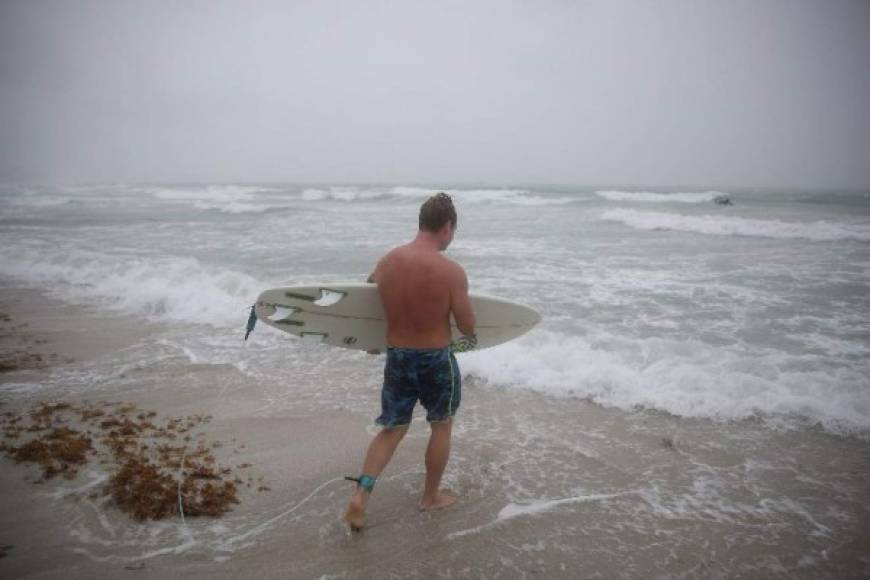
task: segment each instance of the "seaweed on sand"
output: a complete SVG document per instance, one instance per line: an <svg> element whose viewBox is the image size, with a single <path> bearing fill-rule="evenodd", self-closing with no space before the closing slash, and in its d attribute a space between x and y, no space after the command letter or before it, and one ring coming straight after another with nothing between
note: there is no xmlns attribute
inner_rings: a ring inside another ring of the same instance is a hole
<svg viewBox="0 0 870 580"><path fill-rule="evenodd" d="M67 479L73 479L77 474L77 466L84 465L87 461L87 452L93 450L90 438L74 430L64 427L53 429L53 430L19 446L11 446L7 444L0 444L0 450L6 452L16 463L27 462L33 462L39 464L43 469L43 479L49 479L59 474L63 474Z"/></svg>
<svg viewBox="0 0 870 580"><path fill-rule="evenodd" d="M0 450L17 462L34 462L42 467L45 480L60 474L71 479L77 475L77 470L87 463L90 455L96 455L102 465L109 465L112 472L106 484L96 493L112 497L116 506L136 520L160 519L177 515L182 509L185 516L218 516L231 509L231 505L240 503L236 484L239 480L230 468L222 468L209 450L223 447L220 443L199 441L193 447L191 434L185 435L183 445L170 444L179 436L211 420L211 416L196 415L159 421L154 411L140 411L135 405L123 403L75 406L64 402L54 403L37 404L27 413L3 412L0 416L0 427L7 440L19 438L25 432L31 439L17 446L0 442ZM87 429L86 434L72 427Z"/></svg>

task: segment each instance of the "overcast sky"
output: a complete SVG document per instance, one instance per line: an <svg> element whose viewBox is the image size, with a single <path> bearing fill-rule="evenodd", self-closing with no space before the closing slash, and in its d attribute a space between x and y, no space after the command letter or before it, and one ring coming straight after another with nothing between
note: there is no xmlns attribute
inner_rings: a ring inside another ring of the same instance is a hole
<svg viewBox="0 0 870 580"><path fill-rule="evenodd" d="M0 181L95 182L235 182L575 184L831 187L870 188L870 1L807 0L575 2L375 1L69 1L0 0Z"/></svg>

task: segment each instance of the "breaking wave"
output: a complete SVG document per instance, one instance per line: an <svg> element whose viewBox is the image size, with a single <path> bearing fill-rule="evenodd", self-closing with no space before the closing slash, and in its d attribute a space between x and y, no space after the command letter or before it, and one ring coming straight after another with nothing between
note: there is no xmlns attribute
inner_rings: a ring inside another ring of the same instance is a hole
<svg viewBox="0 0 870 580"><path fill-rule="evenodd" d="M266 285L243 273L209 267L192 257L162 256L158 257L122 256L83 250L21 249L0 253L0 274L10 276L44 288L57 297L75 302L98 304L114 311L161 321L207 324L216 327L237 327L245 316L244 309Z"/></svg>
<svg viewBox="0 0 870 580"><path fill-rule="evenodd" d="M522 338L491 349L461 355L460 364L463 370L491 385L512 388L529 388L550 394L583 397L599 404L631 411L639 408L658 409L678 416L736 420L760 416L802 418L804 423L819 423L833 433L866 433L870 428L870 392L866 388L866 379L857 368L826 369L814 362L813 355L794 355L771 349L749 362L746 354L736 349L725 349L700 342L653 337L628 341L616 336L581 337L541 329Z"/></svg>

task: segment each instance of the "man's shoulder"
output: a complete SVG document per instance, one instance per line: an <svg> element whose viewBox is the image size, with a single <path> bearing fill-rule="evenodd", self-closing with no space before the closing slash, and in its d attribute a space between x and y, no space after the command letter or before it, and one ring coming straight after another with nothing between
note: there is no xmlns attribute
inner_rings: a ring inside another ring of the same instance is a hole
<svg viewBox="0 0 870 580"><path fill-rule="evenodd" d="M386 252L381 258L378 263L380 265L388 264L393 261L407 252L407 245L401 245L393 248Z"/></svg>
<svg viewBox="0 0 870 580"><path fill-rule="evenodd" d="M446 274L452 279L461 280L465 275L465 271L461 265L453 260L442 254L441 257L443 269Z"/></svg>
<svg viewBox="0 0 870 580"><path fill-rule="evenodd" d="M384 258L390 257L407 250L407 244L401 245L393 247L384 254Z"/></svg>

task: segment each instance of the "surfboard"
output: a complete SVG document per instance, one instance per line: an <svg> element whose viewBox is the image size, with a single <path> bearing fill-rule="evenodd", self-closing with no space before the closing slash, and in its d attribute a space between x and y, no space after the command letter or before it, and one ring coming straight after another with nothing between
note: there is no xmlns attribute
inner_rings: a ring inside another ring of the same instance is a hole
<svg viewBox="0 0 870 580"><path fill-rule="evenodd" d="M254 306L254 312L258 320L274 328L300 337L303 343L320 344L367 351L386 349L386 320L376 285L367 283L341 283L337 284L290 286L265 290L259 296ZM532 308L506 299L471 293L470 297L476 318L477 350L498 345L518 337L530 330L541 321L541 316ZM454 340L461 339L462 335L451 317L451 327Z"/></svg>

